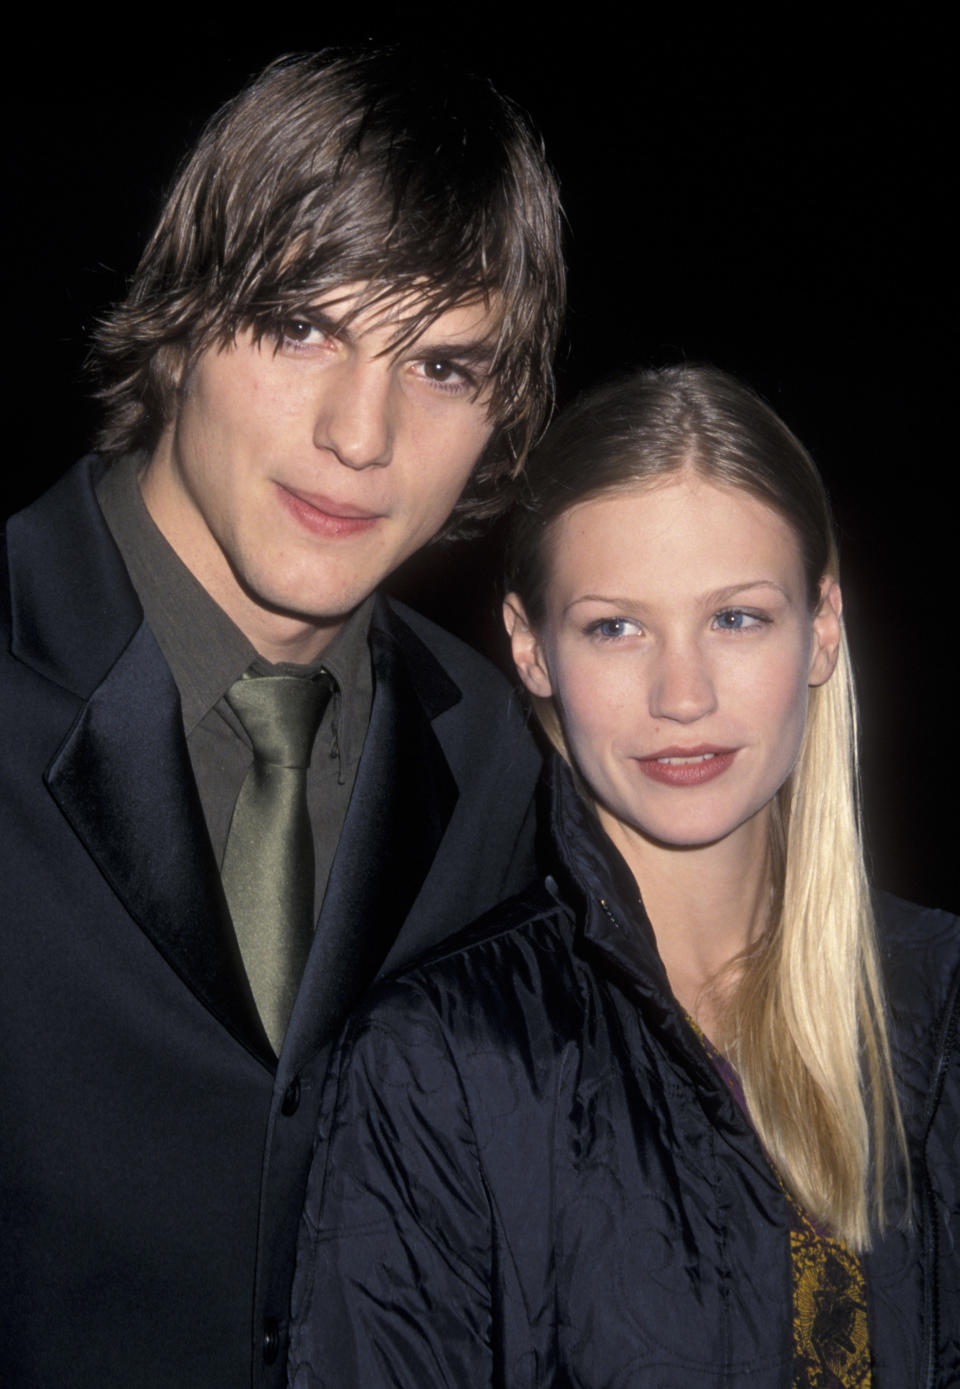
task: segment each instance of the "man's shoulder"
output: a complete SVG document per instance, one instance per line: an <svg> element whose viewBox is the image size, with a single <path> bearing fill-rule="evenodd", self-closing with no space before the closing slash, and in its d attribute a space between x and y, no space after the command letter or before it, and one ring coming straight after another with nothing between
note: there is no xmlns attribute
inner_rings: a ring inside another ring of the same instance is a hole
<svg viewBox="0 0 960 1389"><path fill-rule="evenodd" d="M409 609L378 601L370 631L376 690L368 744L372 752L393 746L408 769L410 786L423 806L424 824L433 816L442 784L447 786L450 813L427 876L398 941L385 962L384 973L392 971L521 888L536 872L536 788L542 762L518 701L506 680L476 652Z"/></svg>
<svg viewBox="0 0 960 1389"><path fill-rule="evenodd" d="M62 597L73 596L80 602L89 594L90 580L99 577L110 583L123 567L118 552L113 544L96 496L96 484L107 465L97 455L88 455L67 470L50 488L21 510L9 517L3 528L4 576L15 588L17 577L33 568L52 581L47 585Z"/></svg>
<svg viewBox="0 0 960 1389"><path fill-rule="evenodd" d="M387 598L375 608L374 626L384 626L403 655L405 669L442 742L445 738L444 727L457 742L465 738L473 758L484 748L491 767L508 757L522 756L523 765L535 774L541 765L519 697L504 675L485 657L446 630L402 604ZM475 776L477 763L471 762Z"/></svg>
<svg viewBox="0 0 960 1389"><path fill-rule="evenodd" d="M385 597L381 609L386 624L400 643L410 645L411 639L427 649L437 662L458 682L462 679L469 683L463 693L477 695L481 698L505 694L511 688L505 678L492 662L462 640L398 600Z"/></svg>
<svg viewBox="0 0 960 1389"><path fill-rule="evenodd" d="M97 483L109 466L108 461L91 452L64 469L62 473L31 501L8 517L6 526L16 530L24 528L31 534L42 525L58 522L70 523L79 508L82 514L90 513L89 503L95 504L95 491Z"/></svg>
<svg viewBox="0 0 960 1389"><path fill-rule="evenodd" d="M3 645L22 664L78 693L87 694L130 639L143 617L120 554L112 539L96 498L95 486L105 464L92 454L69 469L45 494L9 519L4 528L2 565L3 621L10 631Z"/></svg>

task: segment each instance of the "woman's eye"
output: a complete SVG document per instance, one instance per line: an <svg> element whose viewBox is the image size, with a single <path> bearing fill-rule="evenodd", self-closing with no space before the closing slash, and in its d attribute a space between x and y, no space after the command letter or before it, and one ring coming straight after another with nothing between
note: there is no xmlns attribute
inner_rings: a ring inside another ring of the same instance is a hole
<svg viewBox="0 0 960 1389"><path fill-rule="evenodd" d="M759 614L749 612L739 609L729 609L717 613L714 618L714 624L720 630L738 632L759 626L768 620Z"/></svg>
<svg viewBox="0 0 960 1389"><path fill-rule="evenodd" d="M588 632L604 640L616 640L623 637L633 635L639 631L639 626L636 622L620 617L612 617L598 620L589 625Z"/></svg>

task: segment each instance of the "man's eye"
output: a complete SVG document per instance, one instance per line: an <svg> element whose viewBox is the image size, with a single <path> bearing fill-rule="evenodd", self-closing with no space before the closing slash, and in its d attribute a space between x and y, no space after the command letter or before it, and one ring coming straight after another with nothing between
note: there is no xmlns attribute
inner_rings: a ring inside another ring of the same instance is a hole
<svg viewBox="0 0 960 1389"><path fill-rule="evenodd" d="M443 381L448 380L453 373L454 370L450 363L441 359L434 361L429 361L424 363L424 371L432 380Z"/></svg>
<svg viewBox="0 0 960 1389"><path fill-rule="evenodd" d="M434 384L455 389L464 389L470 387L474 384L472 377L464 367L447 359L423 359L418 366L424 378Z"/></svg>
<svg viewBox="0 0 960 1389"><path fill-rule="evenodd" d="M283 343L295 345L317 344L323 342L329 335L315 323L306 318L292 317L281 321L279 328L279 340Z"/></svg>

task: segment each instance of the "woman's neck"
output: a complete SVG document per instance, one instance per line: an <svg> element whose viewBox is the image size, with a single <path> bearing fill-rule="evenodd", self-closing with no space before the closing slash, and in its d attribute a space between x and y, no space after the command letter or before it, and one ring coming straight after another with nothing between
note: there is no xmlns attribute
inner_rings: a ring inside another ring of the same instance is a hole
<svg viewBox="0 0 960 1389"><path fill-rule="evenodd" d="M772 892L769 859L768 815L759 814L718 843L683 849L651 842L614 820L600 807L601 823L634 874L674 996L708 1036L717 1041L722 1037L724 1008L738 982L738 971L726 968L753 945L768 927Z"/></svg>

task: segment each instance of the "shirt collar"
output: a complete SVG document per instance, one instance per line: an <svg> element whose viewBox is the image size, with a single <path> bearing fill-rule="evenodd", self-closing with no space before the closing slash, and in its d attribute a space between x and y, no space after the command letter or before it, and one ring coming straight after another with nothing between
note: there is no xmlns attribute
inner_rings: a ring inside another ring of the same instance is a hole
<svg viewBox="0 0 960 1389"><path fill-rule="evenodd" d="M147 621L170 668L179 691L186 736L217 705L231 684L253 666L262 671L271 669L242 632L176 554L150 516L140 490L139 477L145 463L144 455L133 455L117 461L106 472L97 487L97 497L141 603ZM372 595L352 613L329 645L309 666L295 668L303 673L324 668L337 679L336 726L342 756L358 755L367 721L344 718L342 710L357 702L369 709L372 681L367 639L373 600Z"/></svg>

